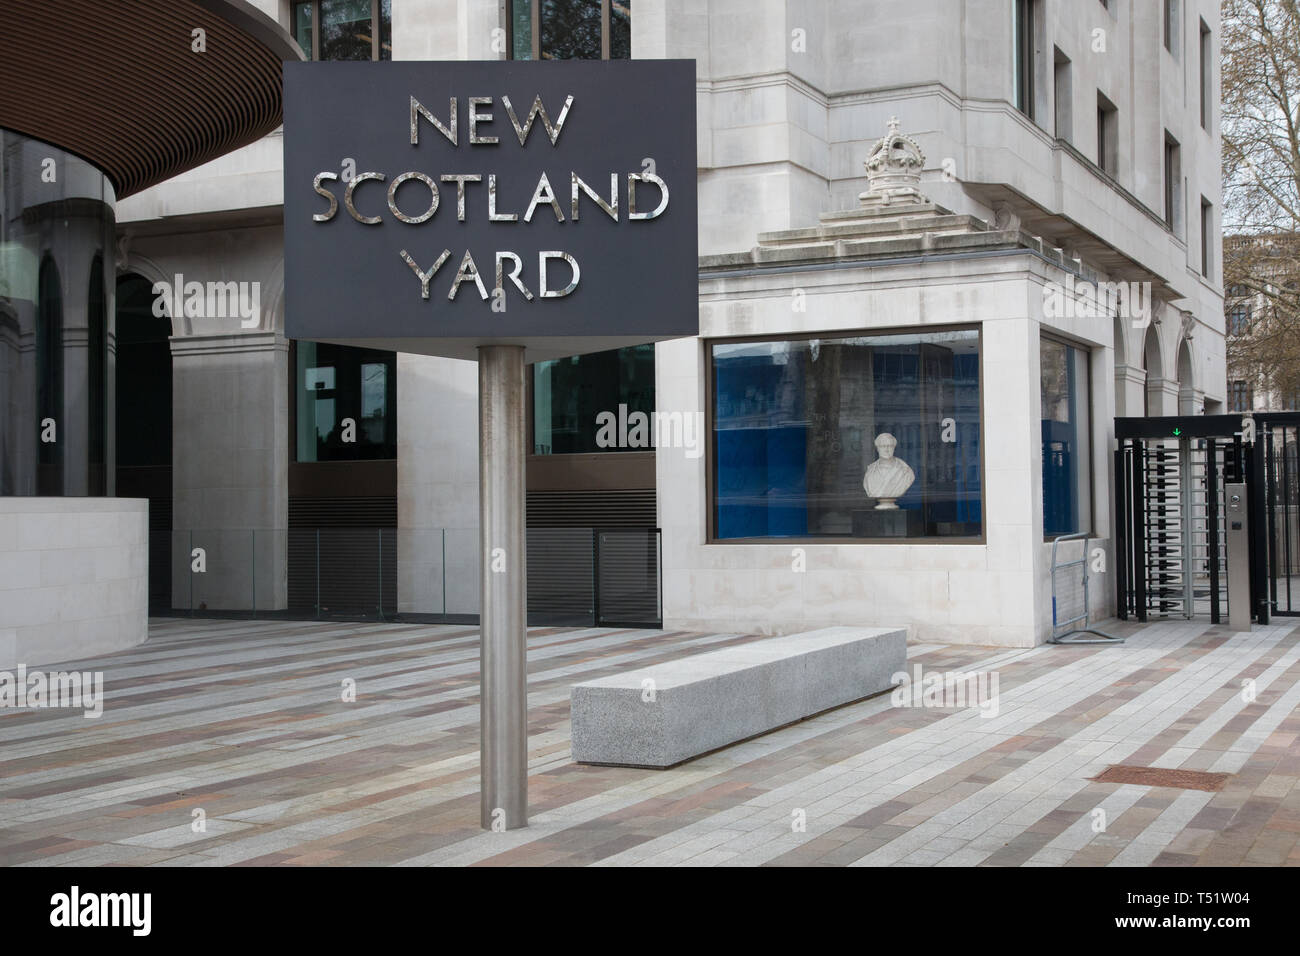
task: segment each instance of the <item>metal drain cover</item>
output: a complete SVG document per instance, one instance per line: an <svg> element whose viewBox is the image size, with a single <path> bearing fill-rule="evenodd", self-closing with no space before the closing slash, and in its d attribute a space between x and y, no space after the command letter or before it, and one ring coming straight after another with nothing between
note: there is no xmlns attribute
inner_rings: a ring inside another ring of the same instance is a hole
<svg viewBox="0 0 1300 956"><path fill-rule="evenodd" d="M1214 792L1221 791L1232 774L1130 765L1112 765L1092 779L1096 782L1173 788Z"/></svg>

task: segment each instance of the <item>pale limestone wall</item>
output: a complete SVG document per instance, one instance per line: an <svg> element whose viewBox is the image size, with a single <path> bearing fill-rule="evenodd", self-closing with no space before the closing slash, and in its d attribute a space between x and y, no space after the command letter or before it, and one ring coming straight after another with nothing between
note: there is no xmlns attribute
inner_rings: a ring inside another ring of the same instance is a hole
<svg viewBox="0 0 1300 956"><path fill-rule="evenodd" d="M19 664L37 666L111 653L142 643L147 637L148 503L141 499L0 497L0 668L10 669Z"/></svg>
<svg viewBox="0 0 1300 956"><path fill-rule="evenodd" d="M443 569L446 568L446 614L477 614L479 609L478 470L477 363L467 361L402 353L398 354L398 610L404 613L444 613Z"/></svg>
<svg viewBox="0 0 1300 956"><path fill-rule="evenodd" d="M288 380L287 341L276 332L173 338L173 544L172 593L174 607L272 610L287 606L287 402ZM201 574L192 571L192 548L204 548L207 569Z"/></svg>

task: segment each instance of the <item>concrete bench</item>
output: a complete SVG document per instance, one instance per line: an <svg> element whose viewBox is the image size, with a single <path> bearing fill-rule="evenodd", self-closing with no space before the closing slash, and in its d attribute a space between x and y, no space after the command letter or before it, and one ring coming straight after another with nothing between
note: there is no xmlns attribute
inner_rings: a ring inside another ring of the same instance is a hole
<svg viewBox="0 0 1300 956"><path fill-rule="evenodd" d="M572 758L579 763L664 768L891 688L891 677L906 668L905 629L846 627L842 626L757 641L573 685L571 692Z"/></svg>

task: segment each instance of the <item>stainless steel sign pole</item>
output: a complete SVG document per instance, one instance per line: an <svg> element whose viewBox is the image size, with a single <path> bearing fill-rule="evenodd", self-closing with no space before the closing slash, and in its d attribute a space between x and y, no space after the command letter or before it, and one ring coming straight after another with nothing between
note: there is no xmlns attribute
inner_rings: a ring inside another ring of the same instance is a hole
<svg viewBox="0 0 1300 956"><path fill-rule="evenodd" d="M479 398L480 414L479 459L481 566L480 668L481 672L481 824L486 829L511 829L527 826L526 576L525 547L525 427L524 348L512 345L487 345L479 348Z"/></svg>
<svg viewBox="0 0 1300 956"><path fill-rule="evenodd" d="M695 63L688 60L569 61L291 62L284 67L284 162L285 334L289 338L478 361L479 365L479 436L480 552L447 556L449 560L481 564L481 823L486 829L513 829L527 825L525 472L526 364L699 334L696 184ZM469 424L443 418L441 409L402 406L402 428L456 432ZM406 512L403 528L420 528L420 515Z"/></svg>

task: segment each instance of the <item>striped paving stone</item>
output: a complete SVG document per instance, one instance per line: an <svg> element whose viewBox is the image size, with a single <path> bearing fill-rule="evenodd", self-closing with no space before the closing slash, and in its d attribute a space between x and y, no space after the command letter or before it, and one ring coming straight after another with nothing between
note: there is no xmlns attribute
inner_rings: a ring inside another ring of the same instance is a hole
<svg viewBox="0 0 1300 956"><path fill-rule="evenodd" d="M1300 636L1285 624L1239 634L1187 621L1123 626L1127 645L1007 649L913 643L908 661L931 671L996 671L1000 679L998 716L982 717L977 709L893 707L887 695L850 705L665 771L582 766L569 761L568 689L574 682L752 640L758 636L593 628L532 630L528 638L530 828L489 834L478 829L478 634L469 626L177 620L151 621L151 638L138 649L74 665L105 672L105 714L96 721L56 710L0 711L0 865L875 865L1141 865L1290 864L1300 862ZM1233 774L1220 793L1094 782L1090 779L1112 762ZM357 702L342 701L343 678L357 681ZM1098 807L1107 813L1104 831L1091 826ZM195 808L206 814L201 833L191 827Z"/></svg>

